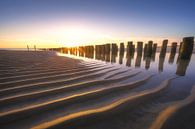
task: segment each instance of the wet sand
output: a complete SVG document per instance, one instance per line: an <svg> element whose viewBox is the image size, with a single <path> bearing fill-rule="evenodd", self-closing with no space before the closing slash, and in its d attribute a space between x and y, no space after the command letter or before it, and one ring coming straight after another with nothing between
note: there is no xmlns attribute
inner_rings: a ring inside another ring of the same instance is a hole
<svg viewBox="0 0 195 129"><path fill-rule="evenodd" d="M88 61L59 56L55 52L39 51L35 52L19 51L0 51L0 124L0 128L5 129L24 129L29 128L40 129L44 128L85 129L160 129L175 129L181 125L186 128L194 128L195 126L192 122L194 119L194 105L195 101L194 92L194 82L186 83L186 80L174 74L168 74L164 75L151 71L96 61ZM186 122L180 123L178 117L183 118ZM183 84L189 85L182 94L184 87ZM175 85L182 90L175 89Z"/></svg>

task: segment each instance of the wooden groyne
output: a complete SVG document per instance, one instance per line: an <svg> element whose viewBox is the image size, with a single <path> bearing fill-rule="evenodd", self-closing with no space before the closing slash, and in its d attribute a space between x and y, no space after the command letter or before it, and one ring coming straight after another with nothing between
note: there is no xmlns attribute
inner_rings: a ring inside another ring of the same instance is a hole
<svg viewBox="0 0 195 129"><path fill-rule="evenodd" d="M146 68L148 68L150 63L150 60L155 61L155 57L156 53L159 47L160 49L160 54L159 56L161 64L159 67L159 70L162 71L163 61L166 55L168 44L168 39L164 39L162 43L161 48L155 43L151 40L150 39L147 43L143 43L142 41L137 42L136 45L132 41L128 41L126 47L124 42L121 42L118 47L117 43L109 43L98 45L92 45L73 47L51 48L47 49L43 49L41 50L46 50L55 51L67 54L90 58L94 58L98 60L101 60L109 62L116 62L116 58L119 53L119 62L121 65L124 55L125 50L126 52L126 57L128 61L127 65L130 65L130 59L128 58L133 58L135 51L137 54L136 67L141 66L138 62L142 56L143 54L143 59L148 62L146 62L147 66ZM178 51L179 55L177 60L182 59L190 59L191 56L193 51L194 43L194 37L184 37L179 46L177 43L178 42L172 42L170 45L170 52L169 63L172 64L174 60L175 55ZM180 47L178 49L177 46L178 46Z"/></svg>

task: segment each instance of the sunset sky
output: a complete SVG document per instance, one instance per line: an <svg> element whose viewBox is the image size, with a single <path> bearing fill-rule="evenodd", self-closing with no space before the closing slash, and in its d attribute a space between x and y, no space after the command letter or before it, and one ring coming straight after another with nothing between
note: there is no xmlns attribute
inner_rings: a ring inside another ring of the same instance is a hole
<svg viewBox="0 0 195 129"><path fill-rule="evenodd" d="M168 38L171 41L179 41L186 36L195 36L195 0L0 0L0 48L24 48L28 44L31 48L34 44L38 47L55 47L70 46L91 44L110 43L117 42L115 43L125 42L129 40L135 41L145 41L152 40L161 44L162 39Z"/></svg>

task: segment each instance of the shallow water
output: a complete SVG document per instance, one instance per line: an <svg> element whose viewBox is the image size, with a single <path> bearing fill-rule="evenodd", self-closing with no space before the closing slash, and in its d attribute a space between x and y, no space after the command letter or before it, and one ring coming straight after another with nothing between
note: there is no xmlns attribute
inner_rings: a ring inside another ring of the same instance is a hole
<svg viewBox="0 0 195 129"><path fill-rule="evenodd" d="M190 60L184 60L178 59L178 53L170 55L172 54L169 52L166 53L165 57L159 57L160 53L158 52L152 57L144 57L144 55L138 57L136 51L135 54L133 56L129 57L125 51L123 55L118 54L120 53L118 52L116 56L109 54L111 55L105 55L100 58L97 59L95 52L92 58L90 58L79 56L79 54L75 55L59 53L56 54L60 56L72 57L70 58L80 59L87 62L100 62L108 64L118 65L135 69L147 70L148 72L159 73L157 74L167 75L174 74L180 76L186 76L187 78L191 78L195 77L195 67L192 66L195 66L195 54L192 54Z"/></svg>

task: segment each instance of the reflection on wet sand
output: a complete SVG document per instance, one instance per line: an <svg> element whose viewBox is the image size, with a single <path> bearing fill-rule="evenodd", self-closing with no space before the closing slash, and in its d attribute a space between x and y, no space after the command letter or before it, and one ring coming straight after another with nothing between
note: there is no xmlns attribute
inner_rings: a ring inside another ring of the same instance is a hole
<svg viewBox="0 0 195 129"><path fill-rule="evenodd" d="M186 73L187 68L190 62L190 58L189 60L178 59L177 67L176 74L180 76L184 76Z"/></svg>

